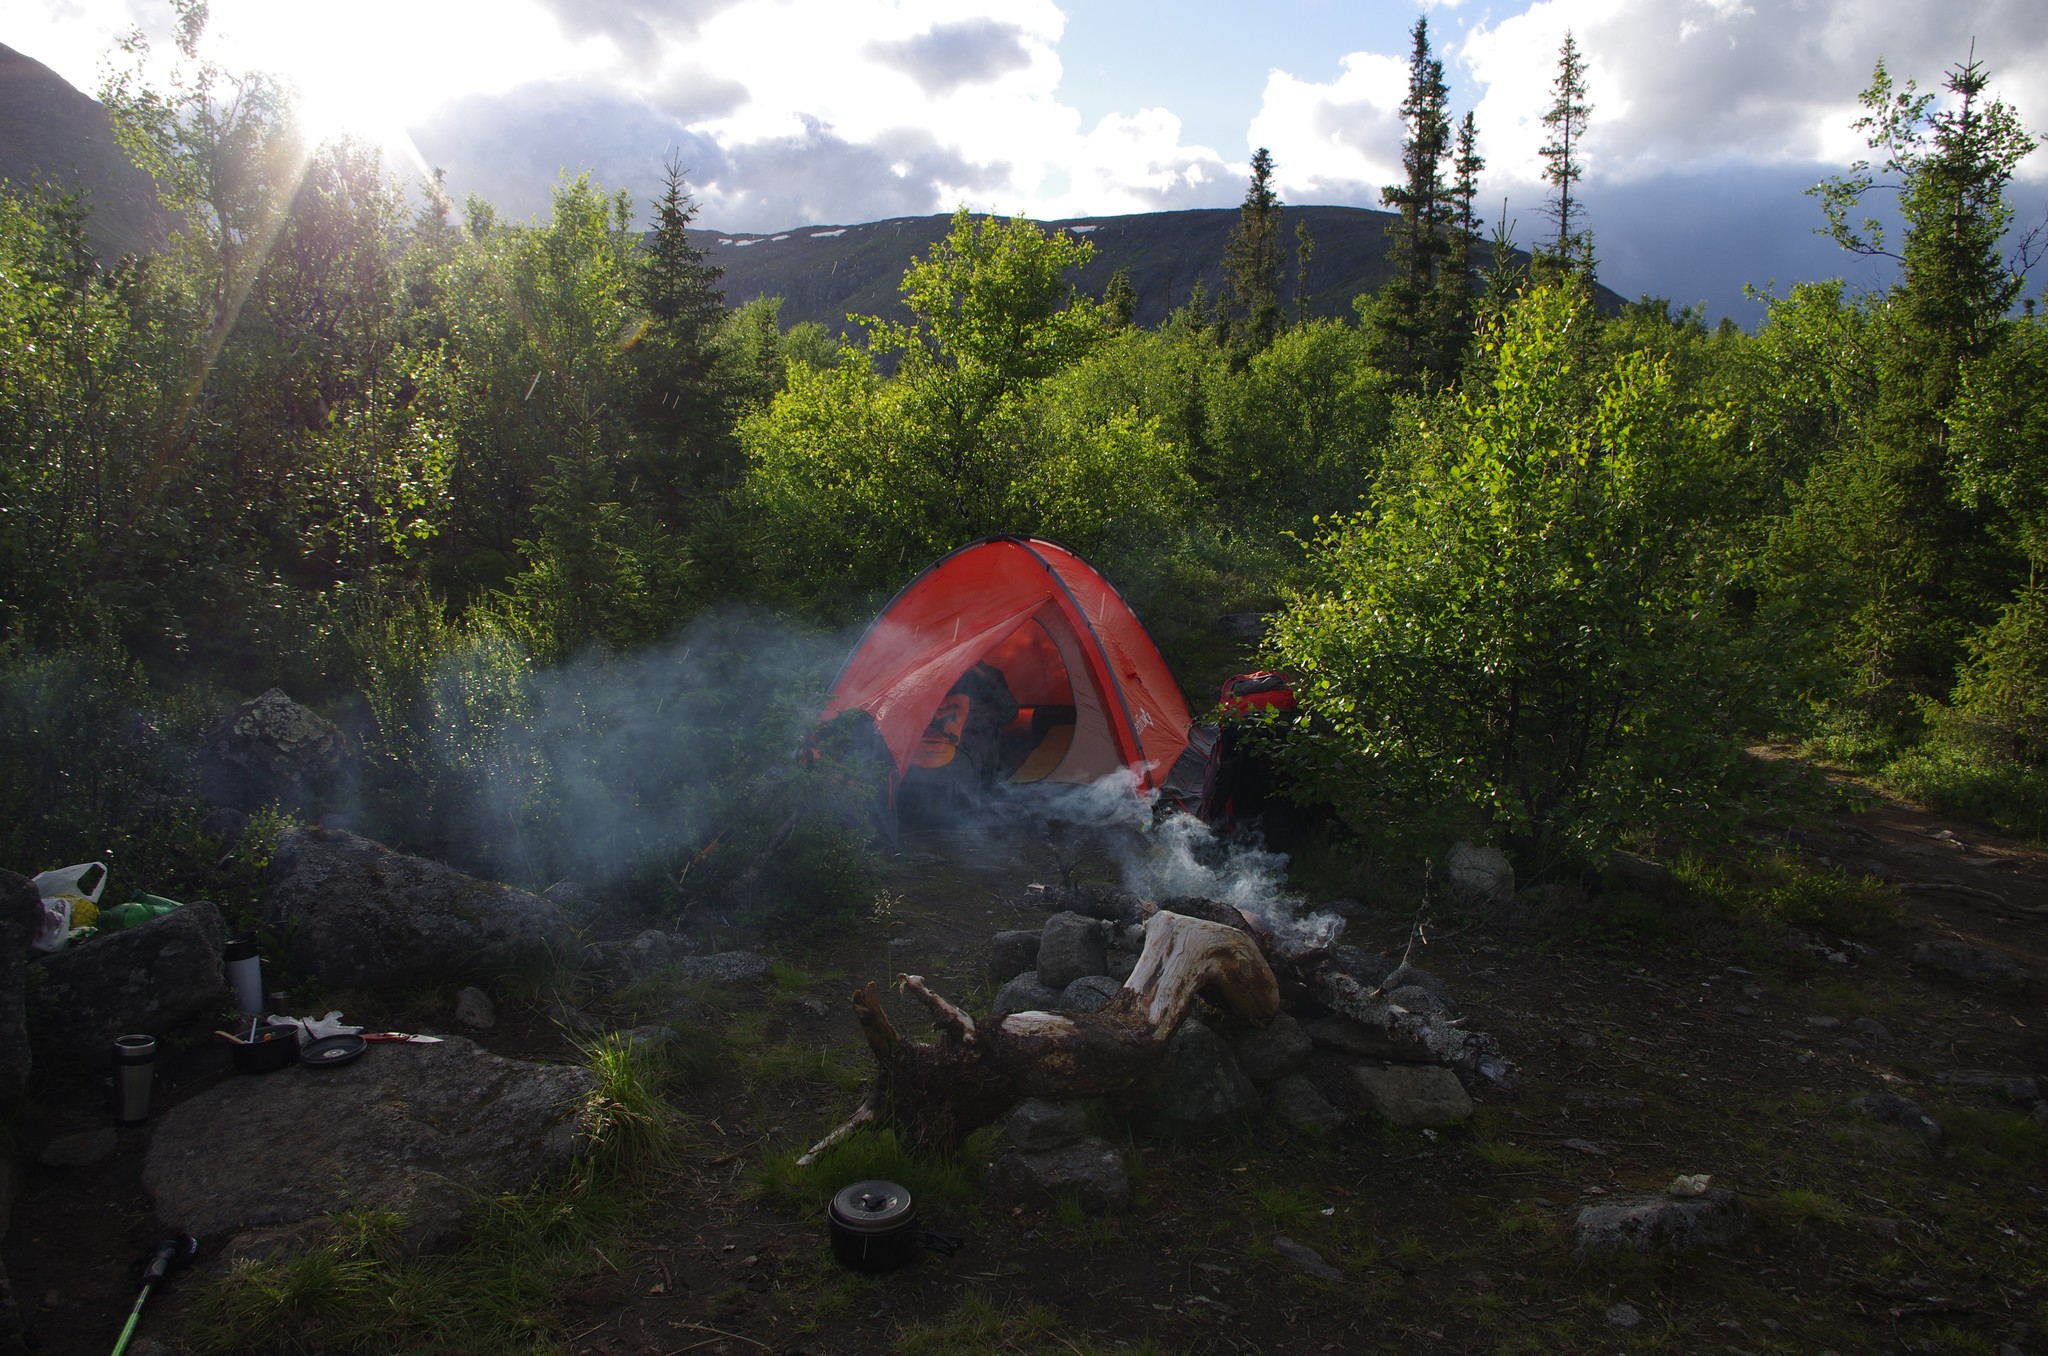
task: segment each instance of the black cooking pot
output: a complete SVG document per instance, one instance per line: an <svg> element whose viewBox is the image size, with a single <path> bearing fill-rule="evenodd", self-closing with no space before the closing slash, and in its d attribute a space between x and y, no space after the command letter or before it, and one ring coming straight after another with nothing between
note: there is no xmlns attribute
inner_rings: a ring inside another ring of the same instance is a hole
<svg viewBox="0 0 2048 1356"><path fill-rule="evenodd" d="M831 1240L835 1259L847 1269L873 1273L891 1270L913 1261L919 1250L918 1213L909 1189L892 1182L871 1180L853 1183L834 1195L829 1214Z"/></svg>

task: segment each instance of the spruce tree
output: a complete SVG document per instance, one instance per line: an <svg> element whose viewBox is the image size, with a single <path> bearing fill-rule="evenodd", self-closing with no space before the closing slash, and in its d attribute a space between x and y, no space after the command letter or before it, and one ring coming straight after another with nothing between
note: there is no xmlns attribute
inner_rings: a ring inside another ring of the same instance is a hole
<svg viewBox="0 0 2048 1356"><path fill-rule="evenodd" d="M1379 362L1400 385L1414 390L1439 369L1431 313L1438 272L1445 259L1451 199L1442 171L1452 135L1441 60L1433 56L1425 18L1418 18L1413 28L1409 86L1401 111L1407 131L1402 158L1406 181L1382 188L1381 202L1400 213L1389 225L1392 277L1381 291L1377 309Z"/></svg>
<svg viewBox="0 0 2048 1356"><path fill-rule="evenodd" d="M1282 269L1281 204L1272 186L1273 162L1269 149L1260 147L1253 157L1251 182L1241 207L1239 220L1226 245L1224 260L1224 291L1218 308L1224 343L1234 365L1242 367L1253 356L1269 347L1281 328L1282 313L1280 299Z"/></svg>
<svg viewBox="0 0 2048 1356"><path fill-rule="evenodd" d="M1310 266L1315 250L1315 242L1305 220L1298 220L1296 231L1296 273L1294 303L1296 325L1307 324L1312 314L1312 294L1310 284Z"/></svg>
<svg viewBox="0 0 2048 1356"><path fill-rule="evenodd" d="M662 195L655 201L653 228L635 262L632 280L633 301L646 313L646 328L633 348L633 414L646 448L642 467L676 510L698 493L724 485L736 468L723 392L715 374L715 340L725 315L719 270L687 234L697 212L679 162L672 159L666 165Z"/></svg>
<svg viewBox="0 0 2048 1356"><path fill-rule="evenodd" d="M1584 61L1572 33L1568 31L1560 50L1557 74L1553 86L1553 103L1542 119L1551 137L1539 152L1545 164L1543 177L1557 192L1545 211L1555 227L1554 239L1536 253L1539 267L1562 272L1581 271L1590 278L1593 272L1592 235L1583 223L1584 207L1574 198L1574 188L1584 173L1581 145L1590 118Z"/></svg>
<svg viewBox="0 0 2048 1356"><path fill-rule="evenodd" d="M1788 565L1836 581L1837 597L1821 602L1839 654L1858 680L1857 697L1880 718L1909 719L1917 699L1948 695L1970 631L1985 625L2026 575L1992 503L1969 496L1952 438L1952 415L1972 368L1992 357L2012 332L2007 312L2023 284L2019 269L2000 252L2013 213L2004 191L2035 143L2009 106L1984 98L1989 75L1974 57L1951 70L1944 84L1954 103L1941 110L1909 80L1896 86L1881 61L1861 99L1867 113L1855 126L1885 158L1876 174L1865 161L1817 188L1832 237L1851 251L1896 258L1901 278L1878 311L1865 361L1876 380L1859 439L1812 474L1790 533ZM1876 220L1852 229L1847 215L1879 181L1897 191L1905 232L1894 254Z"/></svg>
<svg viewBox="0 0 2048 1356"><path fill-rule="evenodd" d="M1476 214L1477 176L1486 163L1476 150L1476 119L1469 111L1460 122L1452 164L1454 179L1448 193L1449 208L1445 250L1432 299L1434 370L1442 384L1456 379L1475 329L1474 280L1479 223Z"/></svg>
<svg viewBox="0 0 2048 1356"><path fill-rule="evenodd" d="M1137 297L1127 265L1121 265L1112 272L1106 285L1103 297L1103 304L1110 325L1114 328L1122 329L1131 327L1135 320Z"/></svg>

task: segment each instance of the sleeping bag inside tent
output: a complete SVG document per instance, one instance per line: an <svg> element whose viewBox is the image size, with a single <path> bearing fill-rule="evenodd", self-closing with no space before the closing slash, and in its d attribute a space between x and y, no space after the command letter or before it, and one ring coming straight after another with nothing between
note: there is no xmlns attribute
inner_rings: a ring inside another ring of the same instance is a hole
<svg viewBox="0 0 2048 1356"><path fill-rule="evenodd" d="M1142 792L1163 788L1190 747L1190 716L1184 698L1153 642L1117 591L1080 557L1048 541L1006 536L979 540L940 559L905 587L873 623L833 683L826 720L857 710L870 717L894 767L895 804L905 809L957 803L998 783L1090 783L1127 768Z"/></svg>

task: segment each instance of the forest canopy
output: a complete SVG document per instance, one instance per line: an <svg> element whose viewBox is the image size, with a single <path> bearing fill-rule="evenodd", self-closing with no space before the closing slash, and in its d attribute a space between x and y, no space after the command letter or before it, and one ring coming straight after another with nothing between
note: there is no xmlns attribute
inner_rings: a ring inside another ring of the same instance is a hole
<svg viewBox="0 0 2048 1356"><path fill-rule="evenodd" d="M1270 153L1260 150L1217 296L1176 296L1162 325L1136 327L1127 275L1079 290L1093 251L1084 237L965 212L901 281L910 320L784 327L772 298L731 308L689 230L697 210L679 165L649 204L565 176L545 220L514 222L431 181L409 188L362 146L308 142L276 84L190 60L169 90L117 78L106 102L179 227L165 252L104 264L87 247L82 202L17 183L0 196L0 749L23 774L3 795L7 861L83 860L190 791L189 747L213 710L274 684L336 715L362 745L366 830L530 883L586 863L548 802L580 774L534 732L549 720L628 721L563 693L690 634L708 696L690 696L705 779L759 777L750 739L790 745L827 658L785 658L786 688L750 702L701 658L856 624L930 559L984 533L1040 533L1090 557L1128 594L1202 708L1218 675L1255 662L1295 673L1307 718L1293 751L1295 784L1349 826L1430 851L1452 833L1491 838L1534 873L1581 871L1643 834L1700 831L1731 812L1730 772L1746 740L1789 733L1925 799L2040 838L2048 823L2048 343L2025 288L2034 237L2015 230L2007 188L2035 141L1971 61L1926 93L1877 64L1860 123L1874 158L1818 189L1818 222L1849 251L1895 257L1897 281L1872 292L1814 279L1771 297L1754 335L1651 297L1604 315L1591 303L1598 207L1579 195L1578 146L1592 111L1575 47L1562 54L1546 155L1555 230L1526 267L1473 214L1481 160L1418 21L1401 184L1388 186L1395 278L1338 322L1286 303L1314 241L1280 239ZM193 866L197 816L171 816L122 840L170 880ZM673 875L713 830L699 825L614 854L631 870ZM1273 615L1263 650L1233 654L1214 620L1247 610ZM1901 227L1889 237L1857 219L1881 191L1897 192Z"/></svg>

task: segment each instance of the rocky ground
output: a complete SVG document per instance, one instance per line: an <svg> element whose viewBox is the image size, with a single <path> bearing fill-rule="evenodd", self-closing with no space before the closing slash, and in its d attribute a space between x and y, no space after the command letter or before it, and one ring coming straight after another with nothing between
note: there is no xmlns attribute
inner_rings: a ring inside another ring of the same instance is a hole
<svg viewBox="0 0 2048 1356"><path fill-rule="evenodd" d="M867 1060L845 998L855 984L910 970L974 1012L986 1012L1003 976L989 973L995 933L1041 929L1050 863L1038 846L932 833L905 842L880 913L847 933L800 942L764 937L758 959L684 968L641 941L637 981L616 986L593 971L555 987L503 986L480 1045L517 1058L568 1059L576 1028L675 1029L703 1047L679 1101L687 1146L630 1228L558 1289L542 1319L555 1351L608 1352L1178 1351L2025 1352L2048 1349L2047 1173L2041 992L2047 973L2048 854L1859 794L1753 824L1729 863L1772 854L1903 883L1904 919L1893 926L1802 926L1766 935L1682 890L1447 909L1415 959L1521 1072L1514 1096L1474 1086L1469 1120L1398 1127L1378 1113L1358 1056L1318 1043L1301 1075L1343 1123L1326 1130L1271 1112L1204 1133L1161 1135L1142 1107L1089 1106L1078 1131L1122 1159L1129 1201L992 1196L982 1178L1008 1147L1000 1131L982 1134L959 1163L917 1166L926 1224L962 1238L961 1251L873 1279L834 1266L822 1224L831 1182L793 1168L793 1155L854 1108ZM133 1296L130 1267L159 1235L141 1179L149 1130L97 1133L98 1110L80 1090L16 1127L28 1159L5 1260L46 1352L105 1350ZM1415 906L1411 889L1369 885L1345 906L1347 942L1393 959L1406 948ZM376 1024L457 1031L455 988L428 982L350 1014ZM167 1058L161 1091L174 1108L232 1083L214 1046ZM219 1241L152 1312L145 1330L178 1350ZM1649 1251L1599 1247L1595 1229L1627 1234L1636 1201L1664 1202ZM276 1164L223 1116L214 1140L221 1159ZM922 1013L889 999L901 1030L922 1030ZM842 1168L888 1166L871 1150ZM1106 861L1078 867L1113 884Z"/></svg>

